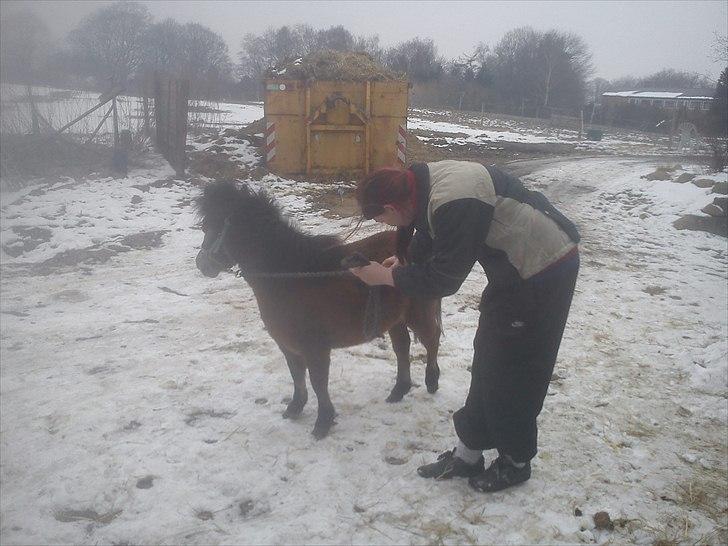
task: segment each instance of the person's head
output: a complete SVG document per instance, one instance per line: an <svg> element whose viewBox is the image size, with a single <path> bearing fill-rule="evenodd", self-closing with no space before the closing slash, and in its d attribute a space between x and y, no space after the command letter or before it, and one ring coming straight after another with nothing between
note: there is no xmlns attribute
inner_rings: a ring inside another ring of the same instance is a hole
<svg viewBox="0 0 728 546"><path fill-rule="evenodd" d="M411 225L415 218L416 210L414 200L414 174L408 170L397 168L382 168L375 171L360 182L357 188L356 197L364 219L373 219L377 222L399 227L406 227Z"/></svg>

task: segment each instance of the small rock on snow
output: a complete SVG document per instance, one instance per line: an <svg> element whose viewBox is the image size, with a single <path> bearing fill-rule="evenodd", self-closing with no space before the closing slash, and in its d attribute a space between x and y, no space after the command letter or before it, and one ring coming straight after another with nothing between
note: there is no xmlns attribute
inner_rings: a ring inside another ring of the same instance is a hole
<svg viewBox="0 0 728 546"><path fill-rule="evenodd" d="M602 511L594 514L593 518L596 529L609 530L613 530L614 525L607 511Z"/></svg>

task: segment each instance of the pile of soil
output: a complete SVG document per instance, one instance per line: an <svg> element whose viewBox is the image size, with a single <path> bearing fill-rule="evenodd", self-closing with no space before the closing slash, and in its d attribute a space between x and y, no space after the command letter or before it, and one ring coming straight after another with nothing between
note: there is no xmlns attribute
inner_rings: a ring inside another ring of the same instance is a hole
<svg viewBox="0 0 728 546"><path fill-rule="evenodd" d="M410 131L407 131L407 163L432 162L441 160L447 158L447 150L430 145L419 139L417 135Z"/></svg>
<svg viewBox="0 0 728 546"><path fill-rule="evenodd" d="M273 78L298 79L302 80L313 79L329 81L367 81L406 80L406 75L393 72L377 64L368 54L359 52L345 52L329 50L325 50L300 57L287 60L275 67L268 69L266 77Z"/></svg>

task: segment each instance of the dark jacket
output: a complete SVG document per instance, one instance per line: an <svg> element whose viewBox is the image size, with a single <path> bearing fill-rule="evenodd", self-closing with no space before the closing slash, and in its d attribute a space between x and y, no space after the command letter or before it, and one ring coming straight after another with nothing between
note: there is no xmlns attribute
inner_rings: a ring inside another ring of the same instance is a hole
<svg viewBox="0 0 728 546"><path fill-rule="evenodd" d="M438 162L414 164L410 169L415 173L417 210L415 221L415 233L410 249L413 263L395 269L393 275L396 287L411 296L437 298L456 293L476 261L481 264L492 286L512 285L535 276L576 251L579 235L574 225L550 204L542 194L526 189L518 179L493 166L485 167L477 163L447 160Z"/></svg>

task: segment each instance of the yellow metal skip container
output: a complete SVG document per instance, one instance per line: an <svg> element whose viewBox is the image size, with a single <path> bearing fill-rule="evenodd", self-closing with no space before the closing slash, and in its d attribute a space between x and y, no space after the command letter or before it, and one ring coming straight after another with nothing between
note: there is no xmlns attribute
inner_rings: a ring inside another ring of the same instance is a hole
<svg viewBox="0 0 728 546"><path fill-rule="evenodd" d="M278 174L329 174L370 171L384 166L404 166L406 161L406 125L408 102L408 81L312 81L281 79L267 79L264 104L266 126L265 141L265 153L268 170Z"/></svg>

